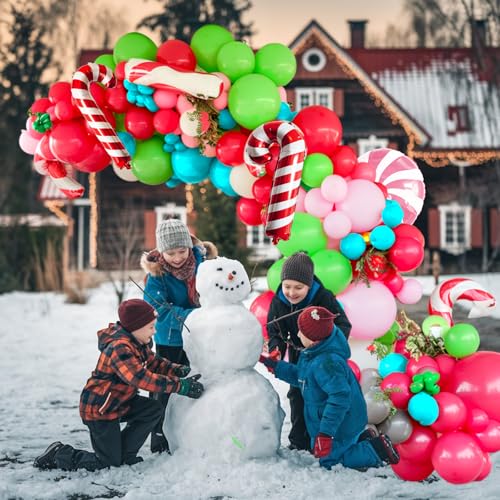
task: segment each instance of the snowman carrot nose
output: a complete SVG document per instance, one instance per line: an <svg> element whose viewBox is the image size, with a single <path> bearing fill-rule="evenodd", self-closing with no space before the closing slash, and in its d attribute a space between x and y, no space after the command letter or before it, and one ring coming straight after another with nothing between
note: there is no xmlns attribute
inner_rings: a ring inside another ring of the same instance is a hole
<svg viewBox="0 0 500 500"><path fill-rule="evenodd" d="M234 275L231 273L229 273L227 277L228 279L228 280L232 281L234 279Z"/></svg>

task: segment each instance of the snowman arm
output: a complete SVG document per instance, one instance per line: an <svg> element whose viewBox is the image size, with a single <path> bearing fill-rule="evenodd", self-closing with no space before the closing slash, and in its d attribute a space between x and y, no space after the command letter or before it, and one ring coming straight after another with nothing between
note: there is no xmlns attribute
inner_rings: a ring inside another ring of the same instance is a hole
<svg viewBox="0 0 500 500"><path fill-rule="evenodd" d="M280 326L281 321L274 321L279 315L276 305L275 298L273 298L271 304L268 314L267 319L267 330L269 338L268 344L268 348L269 352L279 348L282 358L286 349L286 344L284 340L283 335L281 331L282 327Z"/></svg>
<svg viewBox="0 0 500 500"><path fill-rule="evenodd" d="M296 365L283 361L278 361L274 372L276 377L296 387L300 386L298 378L298 370Z"/></svg>

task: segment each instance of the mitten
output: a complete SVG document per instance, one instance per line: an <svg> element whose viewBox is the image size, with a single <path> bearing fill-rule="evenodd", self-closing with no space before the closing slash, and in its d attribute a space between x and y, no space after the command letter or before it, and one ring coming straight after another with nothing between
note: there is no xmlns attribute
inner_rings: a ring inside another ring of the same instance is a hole
<svg viewBox="0 0 500 500"><path fill-rule="evenodd" d="M177 365L173 370L174 375L180 378L184 378L185 377L189 374L191 370L190 366L186 365Z"/></svg>
<svg viewBox="0 0 500 500"><path fill-rule="evenodd" d="M197 380L202 376L199 374L192 376L188 378L182 379L180 381L180 386L178 394L191 398L198 399L202 394L204 390L204 386Z"/></svg>
<svg viewBox="0 0 500 500"><path fill-rule="evenodd" d="M313 453L316 458L323 458L327 456L331 453L332 449L333 441L333 437L322 433L317 435L315 440Z"/></svg>
<svg viewBox="0 0 500 500"><path fill-rule="evenodd" d="M270 358L272 357L268 357L261 355L260 354L259 361L259 362L263 363L266 367L269 372L274 374L275 369L278 362L277 360Z"/></svg>

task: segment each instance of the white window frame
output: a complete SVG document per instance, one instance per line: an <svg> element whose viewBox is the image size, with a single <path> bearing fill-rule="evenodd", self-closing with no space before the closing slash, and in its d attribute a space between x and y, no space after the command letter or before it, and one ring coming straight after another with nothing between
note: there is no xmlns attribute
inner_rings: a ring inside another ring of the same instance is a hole
<svg viewBox="0 0 500 500"><path fill-rule="evenodd" d="M306 106L321 105L333 110L334 96L334 88L330 87L299 87L295 89L295 108L297 112L306 107L301 105L301 97L305 95L309 96L309 104ZM323 104L320 104L320 95L325 94L327 95L327 105Z"/></svg>
<svg viewBox="0 0 500 500"><path fill-rule="evenodd" d="M368 138L359 139L357 140L358 150L358 157L366 153L375 149L384 148L388 146L389 141L385 138L381 138L371 134Z"/></svg>
<svg viewBox="0 0 500 500"><path fill-rule="evenodd" d="M327 63L327 58L324 52L318 48L314 47L305 51L302 57L302 64L307 71L312 72L318 72L324 69ZM309 62L309 58L312 54L318 57L318 62L315 66Z"/></svg>
<svg viewBox="0 0 500 500"><path fill-rule="evenodd" d="M442 205L438 206L440 218L440 248L454 255L460 255L471 248L471 206L467 205L460 205L457 203L453 203L448 205ZM453 222L453 242L448 242L446 237L447 229L447 215L450 214L454 216L462 213L464 217L464 242L458 242L458 227L456 222Z"/></svg>
<svg viewBox="0 0 500 500"><path fill-rule="evenodd" d="M282 256L276 246L272 244L271 240L266 236L264 225L252 226L246 225L246 240L247 248L251 249L254 256L259 260L270 259L276 260ZM254 231L257 231L258 237L258 243L253 243L253 237Z"/></svg>
<svg viewBox="0 0 500 500"><path fill-rule="evenodd" d="M160 222L166 219L171 218L177 218L181 220L185 224L187 224L187 210L185 206L178 205L174 203L168 203L162 206L155 207L156 219L156 225L158 226Z"/></svg>

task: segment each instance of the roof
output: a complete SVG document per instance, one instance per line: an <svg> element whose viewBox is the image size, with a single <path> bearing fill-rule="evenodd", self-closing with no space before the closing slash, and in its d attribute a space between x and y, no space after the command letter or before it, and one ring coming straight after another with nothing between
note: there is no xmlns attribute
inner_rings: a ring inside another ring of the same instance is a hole
<svg viewBox="0 0 500 500"><path fill-rule="evenodd" d="M27 225L30 227L62 226L65 226L65 223L57 217L53 215L31 214L22 214L18 215L0 215L0 227L6 227L18 225Z"/></svg>
<svg viewBox="0 0 500 500"><path fill-rule="evenodd" d="M43 201L59 200L64 201L68 201L68 199L60 189L54 183L49 176L42 176L39 186L37 196L38 200Z"/></svg>

